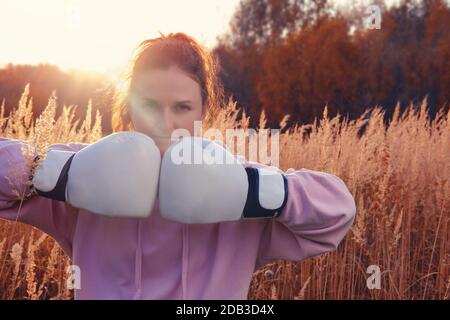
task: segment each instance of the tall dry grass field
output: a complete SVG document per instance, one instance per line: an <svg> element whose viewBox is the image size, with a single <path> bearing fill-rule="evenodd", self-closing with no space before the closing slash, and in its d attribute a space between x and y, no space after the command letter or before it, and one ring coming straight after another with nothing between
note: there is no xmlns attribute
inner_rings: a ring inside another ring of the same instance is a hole
<svg viewBox="0 0 450 320"><path fill-rule="evenodd" d="M280 167L284 170L291 168L307 168L331 173L340 177L347 185L356 200L357 212L355 223L337 251L300 262L277 261L262 268L254 274L249 294L249 299L450 299L450 263L450 124L449 113L441 109L433 121L428 120L425 100L420 106L409 106L403 114L397 108L392 120L387 126L383 124L383 110L374 107L369 120L362 116L353 122L336 116L330 119L325 107L323 117L313 124L293 127L280 135ZM0 299L71 299L74 293L65 286L68 275L65 271L71 261L50 237L31 227L14 222L0 221ZM54 94L49 100L48 106L34 123L32 115L32 103L27 103L29 90L27 86L17 107L10 115L5 116L3 105L0 114L0 136L30 141L42 153L51 143L94 142L102 136L100 113L93 119L90 105L83 123L73 121L75 106L65 107L57 119ZM231 101L224 110L218 111L204 121L204 127L225 128L248 128L248 118L237 119L238 108ZM377 265L381 273L380 289L368 289L367 280L372 274L367 272L370 265ZM265 117L262 113L259 128L265 128ZM364 135L357 134L362 126L366 126ZM17 190L18 201L23 201L23 195Z"/></svg>

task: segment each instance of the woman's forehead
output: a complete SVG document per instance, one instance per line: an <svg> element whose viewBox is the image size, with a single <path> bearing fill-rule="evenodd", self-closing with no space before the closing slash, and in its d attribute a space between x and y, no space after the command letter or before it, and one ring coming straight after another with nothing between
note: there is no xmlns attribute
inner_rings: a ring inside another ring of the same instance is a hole
<svg viewBox="0 0 450 320"><path fill-rule="evenodd" d="M152 96L160 94L169 94L173 95L178 93L182 95L194 96L195 95L200 94L200 88L199 84L183 71L176 66L172 66L167 69L151 69L141 72L137 76L136 74L135 84L140 94L146 97L150 95Z"/></svg>

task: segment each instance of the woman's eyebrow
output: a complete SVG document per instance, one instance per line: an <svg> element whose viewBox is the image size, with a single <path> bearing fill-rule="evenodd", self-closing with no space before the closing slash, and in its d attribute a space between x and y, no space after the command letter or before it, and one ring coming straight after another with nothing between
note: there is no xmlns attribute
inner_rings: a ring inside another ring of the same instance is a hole
<svg viewBox="0 0 450 320"><path fill-rule="evenodd" d="M189 103L192 101L190 100L182 100L180 101L175 102L177 103Z"/></svg>
<svg viewBox="0 0 450 320"><path fill-rule="evenodd" d="M157 100L152 98L146 97L147 98L143 98L144 103L154 103L159 105L158 101ZM179 100L181 101L177 101L173 104L177 105L175 104L186 103L190 103L193 101L189 100Z"/></svg>
<svg viewBox="0 0 450 320"><path fill-rule="evenodd" d="M154 100L156 99L150 98L143 98L143 101L146 103L154 103L158 104L158 101Z"/></svg>

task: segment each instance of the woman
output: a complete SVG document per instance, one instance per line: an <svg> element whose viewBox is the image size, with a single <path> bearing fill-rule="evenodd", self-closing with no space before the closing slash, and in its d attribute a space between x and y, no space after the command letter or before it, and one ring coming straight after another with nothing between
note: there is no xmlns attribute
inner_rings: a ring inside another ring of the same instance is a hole
<svg viewBox="0 0 450 320"><path fill-rule="evenodd" d="M7 178L7 162L19 167L26 166L20 147L21 141L2 138L0 142L0 218L16 220L35 226L53 237L80 270L81 288L75 290L75 299L246 299L253 271L278 258L299 261L319 254L335 250L355 219L355 201L342 180L331 174L304 169L293 171L286 175L289 192L288 200L281 213L273 218L255 219L202 224L185 224L166 219L160 214L158 204L154 206L152 214L147 219L119 219L97 215L85 210L73 207L66 203L39 196L33 196L23 201L18 218L19 203ZM194 121L202 119L221 102L221 91L216 76L216 65L213 57L193 39L181 32L142 42L131 62L128 86L122 100L118 99L113 111L113 131L137 130L153 138L162 155L170 144L170 135L173 130L183 128L194 134ZM52 144L53 149L72 151L82 150L86 143ZM25 173L23 183L28 179Z"/></svg>

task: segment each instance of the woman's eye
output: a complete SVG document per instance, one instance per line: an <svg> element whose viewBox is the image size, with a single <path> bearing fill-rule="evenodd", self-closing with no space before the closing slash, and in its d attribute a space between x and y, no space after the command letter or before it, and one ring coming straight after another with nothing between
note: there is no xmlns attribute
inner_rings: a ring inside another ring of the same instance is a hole
<svg viewBox="0 0 450 320"><path fill-rule="evenodd" d="M187 105L183 104L179 105L178 104L178 109L182 110L183 111L187 111L191 110L191 107Z"/></svg>
<svg viewBox="0 0 450 320"><path fill-rule="evenodd" d="M155 104L153 103L147 103L146 102L145 107L149 109L154 109L155 108Z"/></svg>

